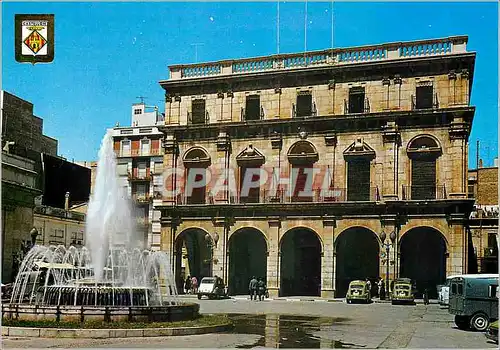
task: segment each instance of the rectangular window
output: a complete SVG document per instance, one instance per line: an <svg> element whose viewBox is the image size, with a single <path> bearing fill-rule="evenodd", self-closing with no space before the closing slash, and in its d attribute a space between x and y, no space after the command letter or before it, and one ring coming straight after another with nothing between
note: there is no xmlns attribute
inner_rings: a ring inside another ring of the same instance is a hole
<svg viewBox="0 0 500 350"><path fill-rule="evenodd" d="M310 168L310 166L306 167L299 167L291 173L297 178L292 180L292 185L295 181L295 186L292 198L292 202L312 202L313 198L312 193L305 192L308 178L308 175L312 175L312 171L306 171L307 168ZM310 178L308 182L311 182Z"/></svg>
<svg viewBox="0 0 500 350"><path fill-rule="evenodd" d="M363 87L353 87L349 89L348 113L364 113L365 95L365 88Z"/></svg>
<svg viewBox="0 0 500 350"><path fill-rule="evenodd" d="M121 154L124 156L129 156L130 154L130 141L128 140L123 140L121 143Z"/></svg>
<svg viewBox="0 0 500 350"><path fill-rule="evenodd" d="M163 163L161 162L155 162L154 165L154 173L157 174L162 174L163 172Z"/></svg>
<svg viewBox="0 0 500 350"><path fill-rule="evenodd" d="M134 109L134 114L137 115L142 114L142 113L141 109Z"/></svg>
<svg viewBox="0 0 500 350"><path fill-rule="evenodd" d="M452 295L453 294L457 294L457 284L453 283L451 286Z"/></svg>
<svg viewBox="0 0 500 350"><path fill-rule="evenodd" d="M411 162L412 170L411 179L412 183L411 188L411 200L417 200L436 199L436 162L434 158L422 158L420 159L413 159Z"/></svg>
<svg viewBox="0 0 500 350"><path fill-rule="evenodd" d="M348 160L347 189L347 201L370 201L370 162L368 159L360 158Z"/></svg>
<svg viewBox="0 0 500 350"><path fill-rule="evenodd" d="M245 120L260 120L261 115L260 96L258 95L250 95L246 97L246 100Z"/></svg>
<svg viewBox="0 0 500 350"><path fill-rule="evenodd" d="M463 284L458 284L457 287L457 294L459 295L463 295Z"/></svg>
<svg viewBox="0 0 500 350"><path fill-rule="evenodd" d="M260 195L260 186L256 185L255 187L249 187L247 193L243 194L242 191L245 184L246 173L248 169L252 169L254 168L249 168L242 167L240 170L240 203L259 203ZM258 183L260 178L260 174L253 173L251 180L253 184Z"/></svg>
<svg viewBox="0 0 500 350"><path fill-rule="evenodd" d="M146 194L146 185L142 184L138 184L136 188L136 195L139 197L144 197Z"/></svg>
<svg viewBox="0 0 500 350"><path fill-rule="evenodd" d="M488 297L493 298L497 298L497 292L498 286L496 285L489 285L488 290Z"/></svg>
<svg viewBox="0 0 500 350"><path fill-rule="evenodd" d="M138 177L141 178L145 178L147 174L147 163L145 162L139 162L138 164L138 168L137 173L138 171Z"/></svg>
<svg viewBox="0 0 500 350"><path fill-rule="evenodd" d="M205 124L206 116L205 104L205 100L203 99L196 99L192 101L192 110L191 123L194 124Z"/></svg>
<svg viewBox="0 0 500 350"><path fill-rule="evenodd" d="M62 238L64 237L64 230L56 229L55 228L53 235L52 233L51 237Z"/></svg>
<svg viewBox="0 0 500 350"><path fill-rule="evenodd" d="M298 93L297 98L296 117L302 117L311 116L312 114L312 95L310 91L304 91Z"/></svg>
<svg viewBox="0 0 500 350"><path fill-rule="evenodd" d="M433 86L431 85L427 85L425 86L417 86L416 91L416 98L415 105L416 109L425 109L432 108L433 106Z"/></svg>
<svg viewBox="0 0 500 350"><path fill-rule="evenodd" d="M118 164L117 167L118 175L127 175L128 168L128 164Z"/></svg>
<svg viewBox="0 0 500 350"><path fill-rule="evenodd" d="M146 139L142 139L141 142L141 155L149 155L150 153L150 140Z"/></svg>

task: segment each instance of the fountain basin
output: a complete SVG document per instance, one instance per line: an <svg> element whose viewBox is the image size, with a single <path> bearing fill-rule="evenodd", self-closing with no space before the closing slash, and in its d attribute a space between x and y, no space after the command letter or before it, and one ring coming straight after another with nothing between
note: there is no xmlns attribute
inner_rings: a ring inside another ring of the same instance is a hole
<svg viewBox="0 0 500 350"><path fill-rule="evenodd" d="M26 304L11 304L2 304L2 318L17 320L47 320L61 322L80 322L93 321L116 322L120 321L133 322L170 322L191 320L197 318L199 314L199 304L193 303L178 303L173 305L151 306L75 306L62 305L54 306Z"/></svg>

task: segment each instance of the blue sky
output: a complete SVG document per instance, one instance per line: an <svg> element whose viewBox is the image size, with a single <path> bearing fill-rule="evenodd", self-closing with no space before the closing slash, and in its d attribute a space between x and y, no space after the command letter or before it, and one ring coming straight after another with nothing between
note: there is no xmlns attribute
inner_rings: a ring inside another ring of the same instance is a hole
<svg viewBox="0 0 500 350"><path fill-rule="evenodd" d="M130 105L138 101L137 96L147 96L146 104L159 106L163 110L163 91L157 82L168 77L168 65L195 62L195 48L192 44L199 42L197 60L204 61L276 54L276 2L240 3L215 2L207 3L101 3L97 2L83 3L8 3L2 2L2 88L34 103L35 114L44 119L44 133L59 140L59 154L71 160L94 160L106 128L114 126L117 121L122 125L130 125ZM484 3L447 2L441 3L383 3L335 2L334 7L335 22L334 46L341 47L459 35L469 35L468 50L477 52L471 103L477 107L470 143L470 165L475 167L476 139L481 140L481 156L489 165L498 152L498 6L496 2ZM55 61L50 64L19 64L14 59L14 17L16 13L55 13ZM292 2L280 2L280 53L304 51L304 3ZM327 49L331 44L331 2L308 2L307 50Z"/></svg>

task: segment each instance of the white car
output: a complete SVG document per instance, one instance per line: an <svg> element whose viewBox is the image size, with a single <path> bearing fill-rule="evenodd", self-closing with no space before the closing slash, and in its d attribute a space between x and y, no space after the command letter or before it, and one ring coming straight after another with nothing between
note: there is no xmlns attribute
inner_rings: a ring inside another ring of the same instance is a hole
<svg viewBox="0 0 500 350"><path fill-rule="evenodd" d="M201 281L199 286L197 296L200 300L203 296L207 296L210 299L220 298L224 298L227 296L227 292L224 283L221 278L217 277L204 277Z"/></svg>

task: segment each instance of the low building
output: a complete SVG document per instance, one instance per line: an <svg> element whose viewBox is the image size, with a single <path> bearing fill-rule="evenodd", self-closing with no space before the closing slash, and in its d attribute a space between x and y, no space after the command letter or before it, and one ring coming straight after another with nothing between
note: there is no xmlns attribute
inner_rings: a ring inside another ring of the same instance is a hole
<svg viewBox="0 0 500 350"><path fill-rule="evenodd" d="M72 210L57 208L46 206L36 206L34 209L34 222L33 226L37 229L38 233L36 243L42 245L62 245L66 247L72 246L81 247L85 245L85 214L80 213Z"/></svg>
<svg viewBox="0 0 500 350"><path fill-rule="evenodd" d="M495 166L491 167L481 167L469 170L468 185L469 183L469 197L476 200L474 208L469 220L469 225L471 233L474 250L474 256L477 261L477 272L482 273L498 273L498 252L499 248L498 241L498 221L499 217L498 192L498 167L495 160Z"/></svg>

